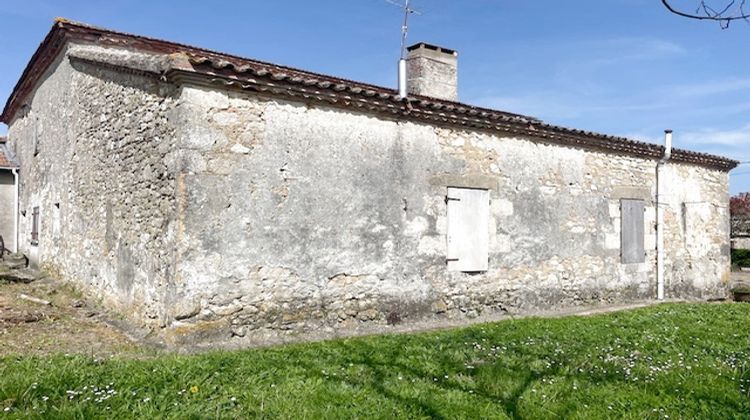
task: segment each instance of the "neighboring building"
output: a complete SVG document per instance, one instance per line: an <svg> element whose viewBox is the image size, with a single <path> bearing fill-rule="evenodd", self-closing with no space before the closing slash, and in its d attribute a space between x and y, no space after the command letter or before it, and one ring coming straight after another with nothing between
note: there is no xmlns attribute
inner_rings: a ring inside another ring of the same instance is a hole
<svg viewBox="0 0 750 420"><path fill-rule="evenodd" d="M746 214L743 203L750 199L750 193L740 193L739 195L730 199L730 229L731 245L732 249L750 249L750 215Z"/></svg>
<svg viewBox="0 0 750 420"><path fill-rule="evenodd" d="M3 240L5 250L0 250L3 252L16 252L16 217L17 213L16 190L16 183L18 166L6 144L7 139L4 137L0 137L0 235Z"/></svg>
<svg viewBox="0 0 750 420"><path fill-rule="evenodd" d="M731 248L734 249L750 249L750 236L742 236L738 235L736 236L732 236L731 239Z"/></svg>
<svg viewBox="0 0 750 420"><path fill-rule="evenodd" d="M58 20L33 57L5 106L1 120L9 125L9 139L21 165L20 246L31 261L81 285L136 320L164 330L174 340L211 331L215 340L244 336L248 342L281 337L327 336L377 330L390 323L469 318L561 309L586 304L657 298L655 207L657 166L665 147L550 125L534 118L452 102L457 92L455 52L420 43L410 48L410 96L402 99L393 90L177 44ZM737 161L676 149L658 171L664 212L664 275L666 297L703 299L724 296L729 274L728 172Z"/></svg>

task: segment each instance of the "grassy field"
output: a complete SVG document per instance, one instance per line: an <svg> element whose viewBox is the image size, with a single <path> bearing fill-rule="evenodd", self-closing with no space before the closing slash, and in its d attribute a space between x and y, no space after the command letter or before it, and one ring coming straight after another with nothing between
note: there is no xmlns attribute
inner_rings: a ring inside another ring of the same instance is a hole
<svg viewBox="0 0 750 420"><path fill-rule="evenodd" d="M7 356L0 358L0 417L54 418L306 418L750 418L750 304L667 304L653 307L598 316L516 320L434 333L381 336L233 352L217 352L186 356L145 353L140 357L98 359L82 356Z"/></svg>

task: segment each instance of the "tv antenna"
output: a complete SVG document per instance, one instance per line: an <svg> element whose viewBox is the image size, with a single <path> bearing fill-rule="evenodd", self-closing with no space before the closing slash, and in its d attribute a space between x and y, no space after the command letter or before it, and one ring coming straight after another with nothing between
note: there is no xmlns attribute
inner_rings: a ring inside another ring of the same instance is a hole
<svg viewBox="0 0 750 420"><path fill-rule="evenodd" d="M385 0L386 2L403 9L404 13L404 17L401 29L400 54L398 73L398 84L399 96L404 99L407 95L406 80L406 41L408 33L408 20L410 15L413 14L420 15L421 13L411 7L410 0L404 0L404 3L399 3L393 0Z"/></svg>
<svg viewBox="0 0 750 420"><path fill-rule="evenodd" d="M406 40L408 33L408 19L411 14L421 15L421 13L410 6L410 0L404 0L404 3L399 3L393 0L385 0L386 2L396 6L404 10L404 17L401 29L400 56L401 59L405 59L406 55L405 50Z"/></svg>

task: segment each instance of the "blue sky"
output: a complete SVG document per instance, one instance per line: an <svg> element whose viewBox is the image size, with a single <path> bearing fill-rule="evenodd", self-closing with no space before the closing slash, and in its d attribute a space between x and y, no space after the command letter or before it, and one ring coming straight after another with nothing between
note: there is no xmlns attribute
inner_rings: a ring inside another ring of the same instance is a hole
<svg viewBox="0 0 750 420"><path fill-rule="evenodd" d="M500 0L411 0L422 14L412 19L409 42L425 41L459 50L459 100L468 103L532 115L551 123L658 142L665 128L675 129L675 146L750 161L750 53L750 24L739 22L722 31L718 24L688 20L669 14L657 0L577 0L572 2ZM57 16L124 31L171 40L375 84L394 87L401 11L384 0L274 0L213 1L125 0L0 0L0 51L4 65L0 77L0 98L6 99L27 62ZM742 165L731 174L731 192L750 191L750 165ZM675 4L694 5L694 0L674 0Z"/></svg>

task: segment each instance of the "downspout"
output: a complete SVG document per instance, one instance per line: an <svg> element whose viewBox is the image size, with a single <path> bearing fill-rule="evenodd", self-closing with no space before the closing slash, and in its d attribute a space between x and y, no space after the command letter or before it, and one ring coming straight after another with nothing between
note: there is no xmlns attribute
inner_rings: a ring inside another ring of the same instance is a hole
<svg viewBox="0 0 750 420"><path fill-rule="evenodd" d="M672 130L665 130L665 137L664 154L657 164L656 173L656 243L657 259L656 266L657 288L657 300L664 300L664 241L663 226L664 222L663 201L662 197L665 192L665 186L662 186L662 177L659 170L667 163L671 156L672 148Z"/></svg>
<svg viewBox="0 0 750 420"><path fill-rule="evenodd" d="M14 215L14 246L13 252L18 253L19 248L18 243L19 245L19 179L18 168L12 170L14 177L14 194L15 198Z"/></svg>

